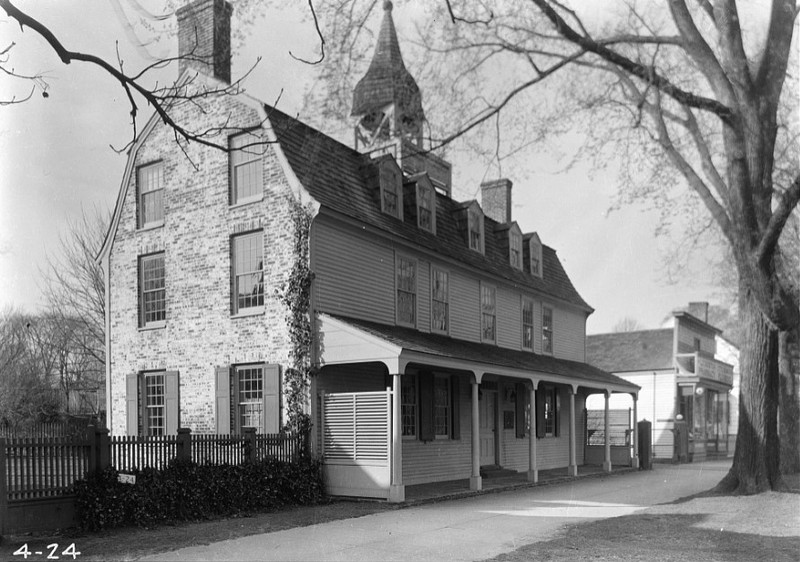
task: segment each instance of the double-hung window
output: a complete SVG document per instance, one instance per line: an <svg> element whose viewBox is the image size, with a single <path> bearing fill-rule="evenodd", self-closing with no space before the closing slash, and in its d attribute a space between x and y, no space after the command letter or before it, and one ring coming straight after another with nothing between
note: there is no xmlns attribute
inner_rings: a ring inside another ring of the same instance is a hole
<svg viewBox="0 0 800 562"><path fill-rule="evenodd" d="M140 166L137 170L138 216L138 228L144 228L163 225L164 220L164 189L163 162L156 162L151 164Z"/></svg>
<svg viewBox="0 0 800 562"><path fill-rule="evenodd" d="M231 137L229 142L230 156L230 182L231 186L230 201L232 205L258 200L263 196L263 181L262 158L264 151L264 146L259 136L248 132Z"/></svg>
<svg viewBox="0 0 800 562"><path fill-rule="evenodd" d="M553 354L553 312L552 308L543 305L542 310L542 353Z"/></svg>
<svg viewBox="0 0 800 562"><path fill-rule="evenodd" d="M157 327L164 324L166 316L165 266L164 261L164 252L139 257L139 327Z"/></svg>
<svg viewBox="0 0 800 562"><path fill-rule="evenodd" d="M416 375L403 375L401 378L401 403L402 437L416 437L417 433L417 418L418 414L417 399Z"/></svg>
<svg viewBox="0 0 800 562"><path fill-rule="evenodd" d="M443 375L436 375L434 378L434 410L433 414L434 424L434 432L437 439L449 438L451 434L451 406L450 377Z"/></svg>
<svg viewBox="0 0 800 562"><path fill-rule="evenodd" d="M432 233L435 233L435 199L434 192L432 187L417 181L417 211L418 227Z"/></svg>
<svg viewBox="0 0 800 562"><path fill-rule="evenodd" d="M402 220L403 216L402 211L402 173L393 160L385 160L380 163L379 177L381 196L381 204L383 212Z"/></svg>
<svg viewBox="0 0 800 562"><path fill-rule="evenodd" d="M527 298L523 298L522 303L522 348L528 350L533 350L534 330L534 305L533 300Z"/></svg>
<svg viewBox="0 0 800 562"><path fill-rule="evenodd" d="M396 263L397 273L397 302L396 300L397 311L396 315L398 324L416 326L416 318L417 264L416 260L398 255Z"/></svg>
<svg viewBox="0 0 800 562"><path fill-rule="evenodd" d="M215 371L215 394L216 434L242 434L244 430L251 429L260 434L274 434L279 432L282 423L281 404L281 376L279 364L250 363L244 364L218 366Z"/></svg>
<svg viewBox="0 0 800 562"><path fill-rule="evenodd" d="M253 428L260 434L263 426L264 406L264 393L263 382L264 374L262 365L235 366L235 375L234 379L236 403L236 421L237 433L246 428Z"/></svg>
<svg viewBox="0 0 800 562"><path fill-rule="evenodd" d="M558 436L558 392L556 388L547 386L542 390L543 398L541 402L543 427L540 432L543 436Z"/></svg>
<svg viewBox="0 0 800 562"><path fill-rule="evenodd" d="M264 303L264 254L263 231L249 233L232 237L232 283L233 287L232 312L236 314L243 312L262 310Z"/></svg>
<svg viewBox="0 0 800 562"><path fill-rule="evenodd" d="M403 437L415 437L422 441L432 441L438 439L460 439L460 388L458 376L419 370L417 374L401 376L401 406Z"/></svg>
<svg viewBox="0 0 800 562"><path fill-rule="evenodd" d="M164 435L166 431L165 375L164 372L144 373L144 419L147 435Z"/></svg>
<svg viewBox="0 0 800 562"><path fill-rule="evenodd" d="M512 230L509 234L509 254L510 264L517 269L522 269L522 237L520 233Z"/></svg>
<svg viewBox="0 0 800 562"><path fill-rule="evenodd" d="M477 206L469 207L468 214L468 229L469 245L470 249L483 253L484 251L484 245L483 241L484 237L484 226L483 215Z"/></svg>
<svg viewBox="0 0 800 562"><path fill-rule="evenodd" d="M481 340L487 342L496 342L496 287L481 284Z"/></svg>
<svg viewBox="0 0 800 562"><path fill-rule="evenodd" d="M440 333L448 333L449 327L449 276L448 272L433 268L432 273L431 299L432 297L431 327L432 331Z"/></svg>
<svg viewBox="0 0 800 562"><path fill-rule="evenodd" d="M126 431L128 436L139 435L176 435L179 424L179 384L178 379L179 373L175 371L158 370L129 374L126 378L125 396L126 404Z"/></svg>

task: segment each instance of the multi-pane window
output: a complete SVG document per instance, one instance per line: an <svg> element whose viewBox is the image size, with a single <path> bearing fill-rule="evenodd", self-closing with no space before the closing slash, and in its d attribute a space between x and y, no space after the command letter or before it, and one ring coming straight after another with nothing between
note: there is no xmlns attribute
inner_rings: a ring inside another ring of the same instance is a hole
<svg viewBox="0 0 800 562"><path fill-rule="evenodd" d="M249 366L239 366L235 368L236 400L236 420L239 431L246 428L254 428L260 434L263 427L264 404L263 367L259 365L251 365Z"/></svg>
<svg viewBox="0 0 800 562"><path fill-rule="evenodd" d="M437 438L446 438L450 436L450 422L451 412L450 389L450 378L447 376L435 376L434 381L434 432Z"/></svg>
<svg viewBox="0 0 800 562"><path fill-rule="evenodd" d="M403 375L401 378L401 402L402 436L416 436L417 432L417 402L416 379L415 375Z"/></svg>
<svg viewBox="0 0 800 562"><path fill-rule="evenodd" d="M469 248L483 253L483 216L479 209L475 207L471 207L468 212L468 226Z"/></svg>
<svg viewBox="0 0 800 562"><path fill-rule="evenodd" d="M164 435L166 431L165 372L144 373L144 412L145 434L150 435Z"/></svg>
<svg viewBox="0 0 800 562"><path fill-rule="evenodd" d="M402 219L401 210L401 201L400 197L401 181L399 170L389 161L380 166L380 186L382 202L382 212Z"/></svg>
<svg viewBox="0 0 800 562"><path fill-rule="evenodd" d="M542 352L544 353L553 354L553 312L551 308L544 306L542 309Z"/></svg>
<svg viewBox="0 0 800 562"><path fill-rule="evenodd" d="M164 191L163 176L163 162L158 162L139 167L137 171L138 205L139 228L161 225L164 220L164 206L163 195Z"/></svg>
<svg viewBox="0 0 800 562"><path fill-rule="evenodd" d="M417 185L417 207L418 227L433 233L434 231L434 221L435 213L433 189L426 185L419 183Z"/></svg>
<svg viewBox="0 0 800 562"><path fill-rule="evenodd" d="M164 252L156 254L145 256L139 258L139 293L140 326L145 327L161 324L165 321L166 313Z"/></svg>
<svg viewBox="0 0 800 562"><path fill-rule="evenodd" d="M434 268L432 271L432 282L431 293L432 301L431 322L432 324L431 329L436 332L447 333L449 328L449 275L446 271L442 271Z"/></svg>
<svg viewBox="0 0 800 562"><path fill-rule="evenodd" d="M531 274L538 277L542 277L542 247L537 236L534 234L530 241L530 260Z"/></svg>
<svg viewBox="0 0 800 562"><path fill-rule="evenodd" d="M522 237L518 232L510 231L509 236L509 240L510 264L517 269L522 269Z"/></svg>
<svg viewBox="0 0 800 562"><path fill-rule="evenodd" d="M232 137L229 142L230 158L231 205L259 199L263 194L263 176L262 165L263 145L261 139L253 133L245 133Z"/></svg>
<svg viewBox="0 0 800 562"><path fill-rule="evenodd" d="M545 387L544 392L544 398L543 405L544 411L543 415L544 421L544 434L547 436L554 436L556 432L557 400L557 390L553 387Z"/></svg>
<svg viewBox="0 0 800 562"><path fill-rule="evenodd" d="M416 261L405 257L398 256L397 261L397 319L398 323L410 325L414 326L416 319L416 288L417 284L416 267Z"/></svg>
<svg viewBox="0 0 800 562"><path fill-rule="evenodd" d="M496 338L496 288L491 286L481 285L481 307L482 315L481 336L483 341L495 342Z"/></svg>
<svg viewBox="0 0 800 562"><path fill-rule="evenodd" d="M532 300L528 299L523 299L522 306L522 347L529 350L533 350L534 316L534 304Z"/></svg>
<svg viewBox="0 0 800 562"><path fill-rule="evenodd" d="M263 307L264 299L263 232L259 231L247 234L235 236L232 240L233 292L233 310L234 314L245 310Z"/></svg>

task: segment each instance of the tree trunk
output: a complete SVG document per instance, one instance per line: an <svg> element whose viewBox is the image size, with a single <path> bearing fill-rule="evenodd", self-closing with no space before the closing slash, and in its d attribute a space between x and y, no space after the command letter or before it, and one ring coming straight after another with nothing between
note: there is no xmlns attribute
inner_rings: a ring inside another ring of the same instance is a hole
<svg viewBox="0 0 800 562"><path fill-rule="evenodd" d="M780 441L780 470L782 474L791 474L800 472L800 393L798 377L800 377L800 327L795 326L792 330L779 332L779 361L780 383L779 419Z"/></svg>
<svg viewBox="0 0 800 562"><path fill-rule="evenodd" d="M748 290L744 289L740 291L740 306L746 331L740 364L741 382L739 409L739 425L733 464L729 472L717 487L717 491L741 494L753 494L779 488L781 484L777 419L779 391L778 360L778 332L770 328L761 313L756 301Z"/></svg>

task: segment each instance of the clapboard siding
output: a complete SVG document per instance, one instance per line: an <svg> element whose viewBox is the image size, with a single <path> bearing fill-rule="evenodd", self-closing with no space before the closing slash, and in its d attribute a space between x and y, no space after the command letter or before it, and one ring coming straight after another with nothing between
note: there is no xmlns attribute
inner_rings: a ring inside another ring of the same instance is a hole
<svg viewBox="0 0 800 562"><path fill-rule="evenodd" d="M711 332L698 330L694 329L686 323L676 319L678 323L677 329L678 345L678 353L693 353L695 350L695 338L700 339L700 347L701 351L711 354L716 354L716 342L714 334Z"/></svg>
<svg viewBox="0 0 800 562"><path fill-rule="evenodd" d="M394 296L394 277L395 261L393 249L387 245L376 244L361 236L354 235L341 228L336 228L323 220L318 220L312 230L312 266L315 276L314 286L317 309L325 312L361 318L391 324L395 323Z"/></svg>
<svg viewBox="0 0 800 562"><path fill-rule="evenodd" d="M555 357L576 361L585 361L585 317L582 313L578 313L559 308L551 305L553 309L554 353Z"/></svg>
<svg viewBox="0 0 800 562"><path fill-rule="evenodd" d="M498 287L497 294L497 344L502 347L518 350L521 349L521 297L518 292L514 292Z"/></svg>
<svg viewBox="0 0 800 562"><path fill-rule="evenodd" d="M675 397L677 382L675 374L671 371L648 371L642 372L615 373L620 377L641 387L638 397L637 406L637 421L646 420L652 422L652 437L653 451L656 458L671 458L673 454L673 433L676 402ZM612 394L610 403L612 407L620 407L622 399Z"/></svg>
<svg viewBox="0 0 800 562"><path fill-rule="evenodd" d="M418 259L417 302L417 311L418 315L417 322L417 327L420 331L427 332L431 332L431 322L430 318L431 302L431 265L429 261Z"/></svg>
<svg viewBox="0 0 800 562"><path fill-rule="evenodd" d="M480 338L480 285L477 279L469 278L457 271L452 271L450 282L451 286L450 303L451 337L479 342Z"/></svg>

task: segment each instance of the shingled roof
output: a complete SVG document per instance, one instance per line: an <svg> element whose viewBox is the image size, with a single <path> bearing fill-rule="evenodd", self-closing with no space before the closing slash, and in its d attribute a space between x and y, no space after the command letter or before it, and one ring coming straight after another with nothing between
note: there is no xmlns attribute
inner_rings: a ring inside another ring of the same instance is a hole
<svg viewBox="0 0 800 562"><path fill-rule="evenodd" d="M673 338L674 332L672 328L612 333L587 336L586 351L586 358L587 362L609 372L618 373L624 372L669 369L673 368Z"/></svg>
<svg viewBox="0 0 800 562"><path fill-rule="evenodd" d="M323 207L364 223L416 245L480 270L499 276L518 286L572 304L589 312L594 311L582 298L572 284L553 249L542 245L543 278L535 276L510 266L508 252L501 249L494 231L500 225L488 217L484 218L485 250L484 255L468 248L464 235L458 228L456 217L463 204L437 192L436 219L437 230L435 235L418 228L410 216L403 221L380 211L380 203L366 181L367 168L373 160L366 156L272 107L267 106L266 110L280 145L295 175L307 190Z"/></svg>

